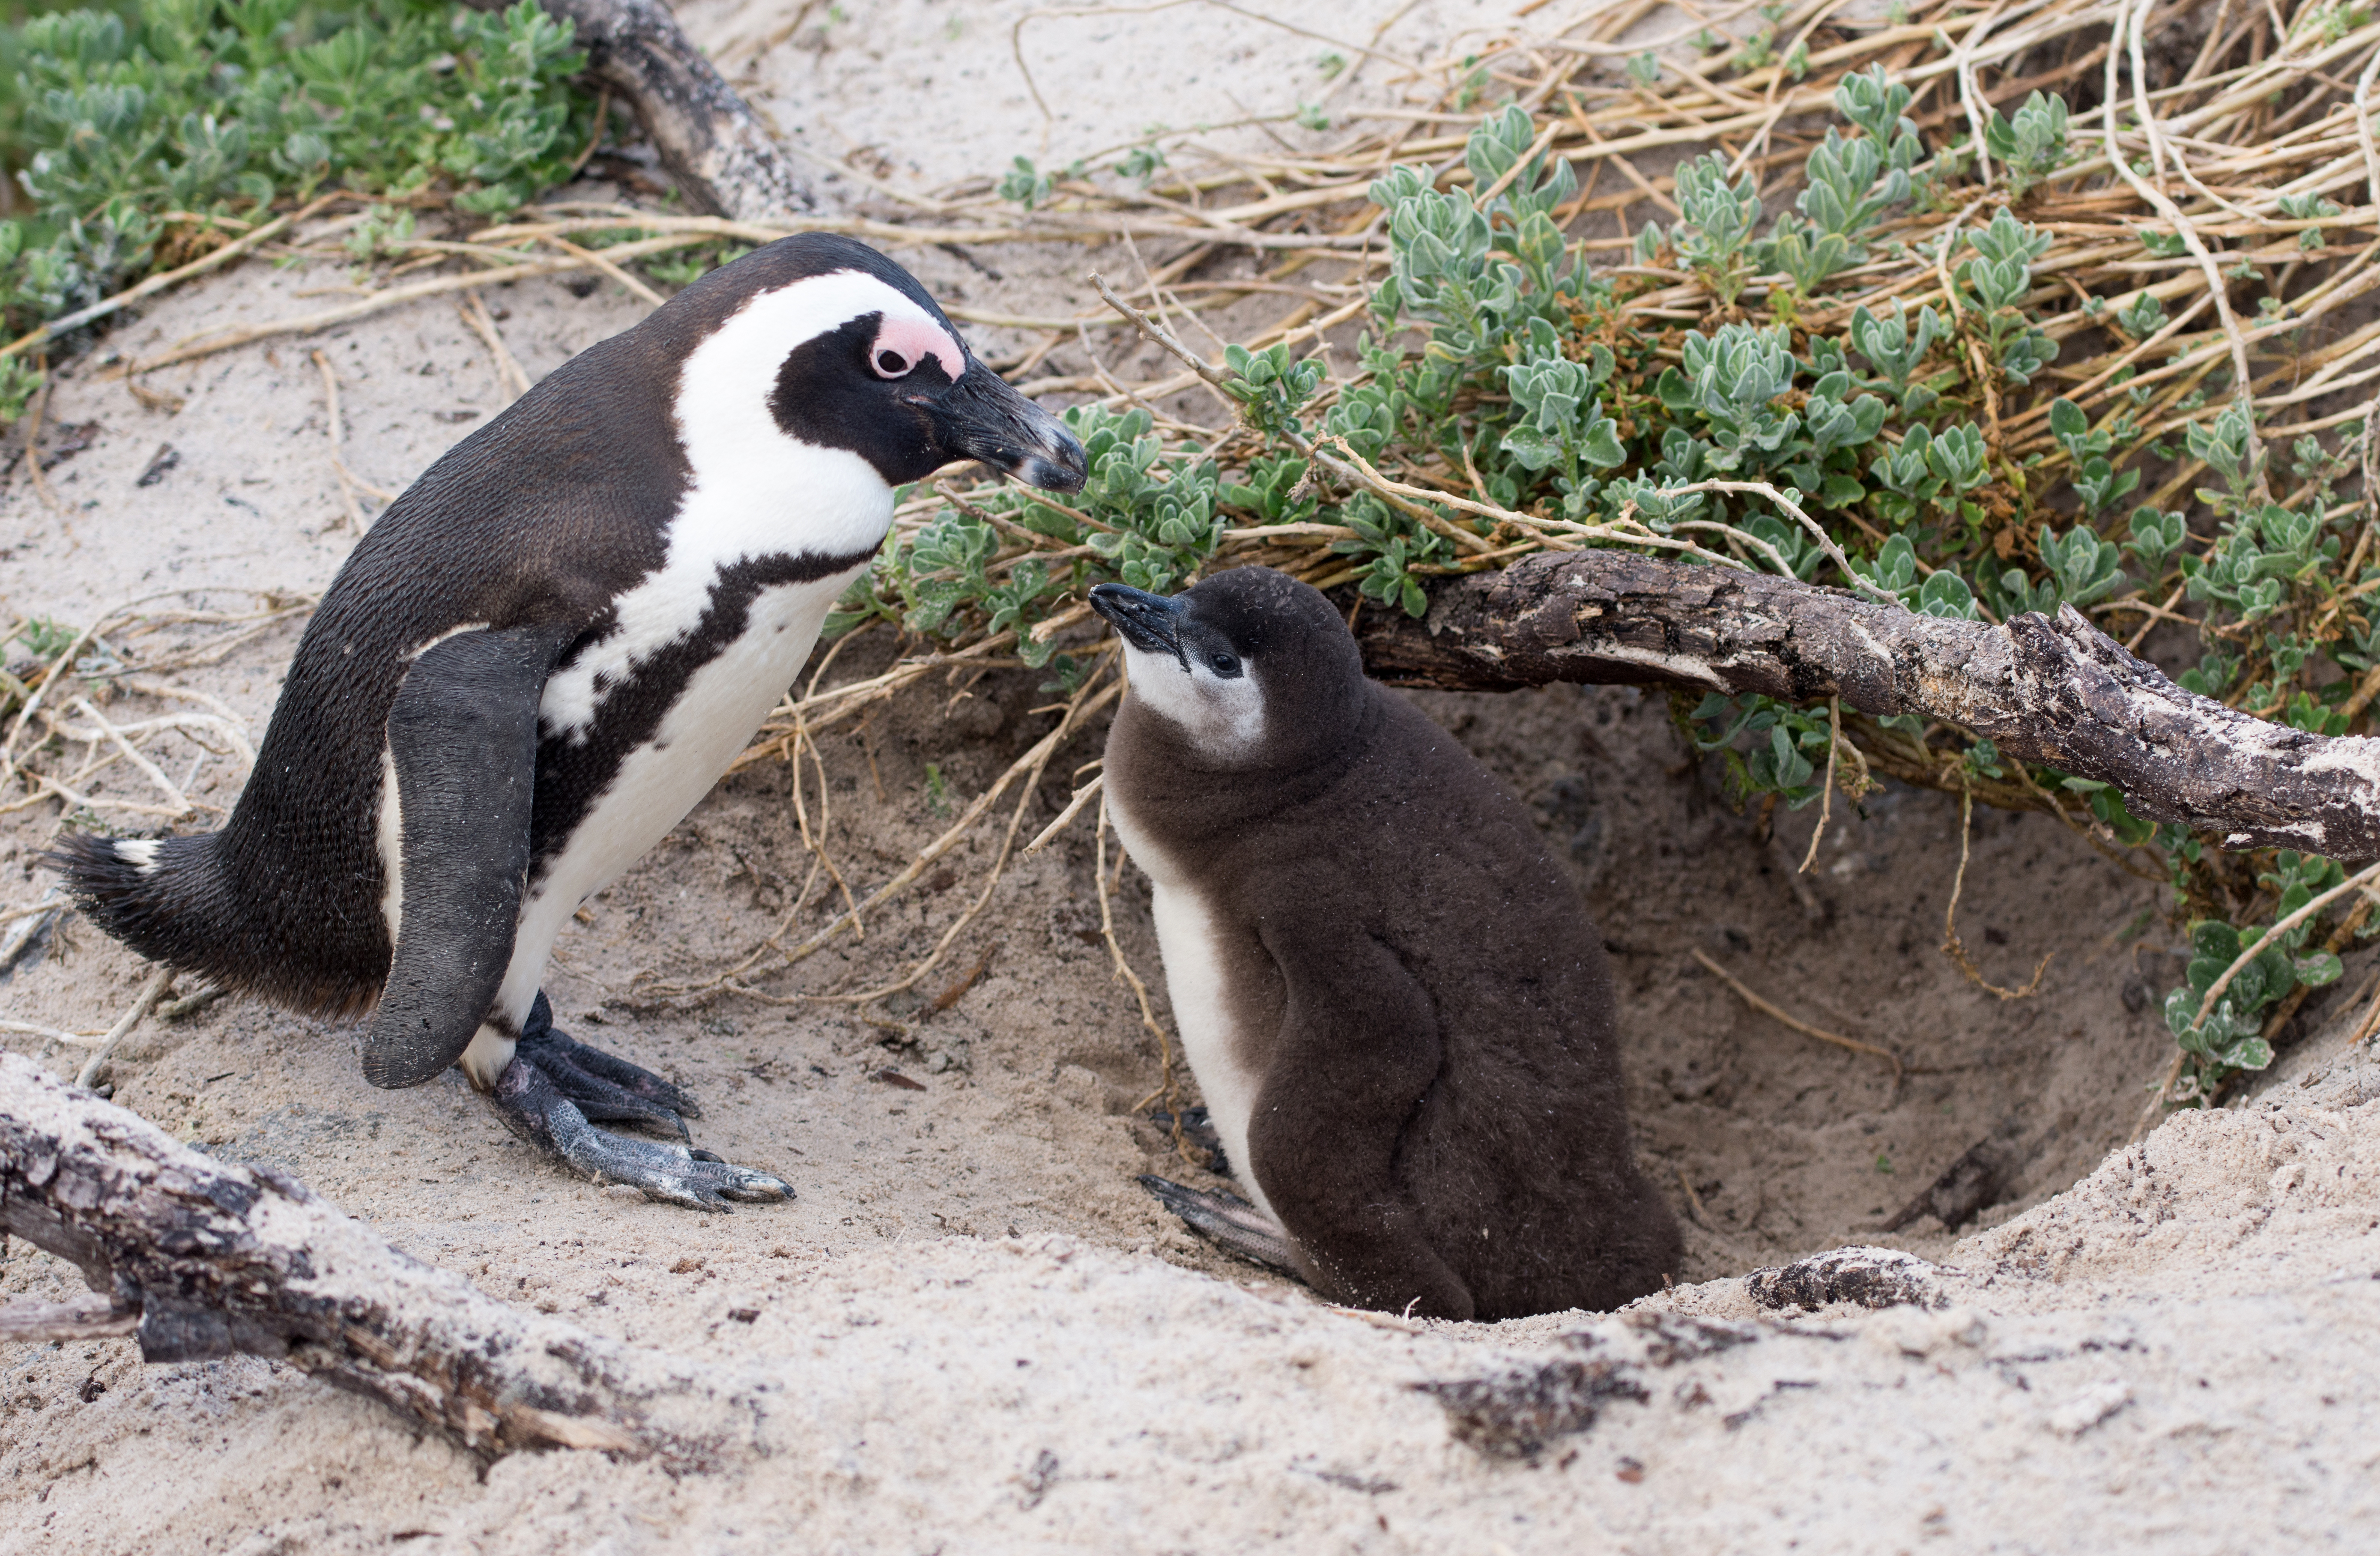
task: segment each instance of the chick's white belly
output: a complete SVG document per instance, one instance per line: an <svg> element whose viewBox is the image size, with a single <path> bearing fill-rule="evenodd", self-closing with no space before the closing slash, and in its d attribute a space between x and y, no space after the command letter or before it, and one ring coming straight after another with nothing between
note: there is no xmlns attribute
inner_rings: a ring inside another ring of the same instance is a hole
<svg viewBox="0 0 2380 1556"><path fill-rule="evenodd" d="M1255 1172L1248 1148L1248 1133L1261 1078L1243 1061L1224 982L1223 962L1211 913L1195 891L1164 884L1152 874L1152 908L1170 997L1183 1047L1234 1175L1257 1207L1279 1221Z"/></svg>

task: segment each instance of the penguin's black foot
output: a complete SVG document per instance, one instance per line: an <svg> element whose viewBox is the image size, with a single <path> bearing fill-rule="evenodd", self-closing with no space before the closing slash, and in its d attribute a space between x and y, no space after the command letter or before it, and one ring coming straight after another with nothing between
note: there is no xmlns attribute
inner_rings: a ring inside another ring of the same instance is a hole
<svg viewBox="0 0 2380 1556"><path fill-rule="evenodd" d="M528 1059L589 1120L638 1123L674 1134L684 1144L692 1145L684 1119L701 1116L694 1099L674 1084L635 1065L578 1042L552 1026L550 1003L540 991L532 1007L516 1047L516 1056Z"/></svg>
<svg viewBox="0 0 2380 1556"><path fill-rule="evenodd" d="M1249 1202L1228 1193L1212 1194L1192 1189L1154 1176L1143 1175L1136 1181L1186 1224L1228 1252L1246 1260L1303 1280L1287 1236L1281 1227Z"/></svg>
<svg viewBox="0 0 2380 1556"><path fill-rule="evenodd" d="M1220 1176L1231 1176L1232 1172L1218 1131L1212 1124L1208 1107L1199 1105L1184 1109L1180 1119L1183 1139L1208 1154L1208 1169ZM1147 1116L1159 1130L1171 1134L1176 1122L1173 1115L1165 1109L1152 1109Z"/></svg>
<svg viewBox="0 0 2380 1556"><path fill-rule="evenodd" d="M663 1144L596 1129L589 1121L589 1110L567 1095L524 1041L499 1079L492 1098L500 1116L513 1131L596 1182L626 1184L641 1190L647 1197L705 1211L727 1211L729 1200L769 1201L794 1198L794 1188L773 1175L733 1166L713 1154L674 1142ZM597 1054L608 1064L635 1068ZM581 1055L595 1052L570 1043ZM674 1124L674 1112L662 1116Z"/></svg>

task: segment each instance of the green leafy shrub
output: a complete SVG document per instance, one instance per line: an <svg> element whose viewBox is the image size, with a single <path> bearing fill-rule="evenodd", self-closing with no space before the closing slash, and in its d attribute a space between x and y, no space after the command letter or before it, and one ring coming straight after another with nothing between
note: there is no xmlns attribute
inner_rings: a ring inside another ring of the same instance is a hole
<svg viewBox="0 0 2380 1556"><path fill-rule="evenodd" d="M2380 556L2366 545L2350 578L2341 563L2364 512L2338 492L2363 460L2354 431L2303 436L2281 457L2259 445L2205 323L2189 335L2147 289L2085 296L2082 310L2119 350L2167 335L2167 367L2196 366L2180 383L2148 358L2046 381L2059 356L2040 268L2054 240L2018 213L2032 190L2072 159L2065 103L2038 93L1985 132L1998 186L1979 193L1965 150L1926 147L1907 114L1912 93L1878 68L1843 78L1833 96L1840 118L1808 152L1794 208L1766 223L1754 182L1711 154L1678 165L1676 225L1640 228L1626 264L1592 269L1556 223L1578 185L1517 105L1487 115L1452 175L1397 166L1369 186L1387 236L1386 271L1367 297L1371 328L1344 379L1284 344L1227 351L1221 380L1236 425L1207 439L1169 439L1143 410L1070 412L1090 452L1091 482L1073 503L996 488L901 529L832 621L838 630L880 618L934 637L1014 631L1020 654L1072 690L1082 672L1052 631L1098 581L1177 588L1237 548L1261 556L1298 537L1311 581L1419 618L1432 580L1543 545L1620 546L1859 585L1937 618L2002 621L2022 612L2195 609L2201 654L2178 678L2187 688L2304 730L2342 734L2362 712L2350 689L2380 667ZM1998 804L2050 809L2172 885L2174 914L2193 923L2190 970L2166 1007L2183 1058L2181 1097L2202 1103L2271 1057L2265 1031L2296 992L2336 977L2343 923L2272 927L2341 877L2335 862L2283 854L2233 855L2181 827L2142 821L2107 785L2019 762L1952 728L1852 716L1840 720L1860 786L1872 769ZM1836 730L1824 711L1767 697L1710 695L1677 715L1738 800L1807 805L1822 793ZM1052 198L1055 182L1020 162L1002 190L1021 204ZM2290 195L2280 209L2292 223L2331 220L2328 203ZM2160 465L2181 459L2204 471L2185 495ZM2179 235L2138 232L2153 257L2181 255ZM2200 1019L2208 990L2244 952L2250 959ZM1400 483L1353 480L1343 452ZM1879 254L1922 285L1879 283ZM1707 300L1699 318L1681 317L1681 283ZM1912 238L1908 215L1950 215Z"/></svg>
<svg viewBox="0 0 2380 1556"><path fill-rule="evenodd" d="M1986 151L2007 166L2011 197L2020 199L2041 179L2073 158L2068 144L2069 108L2062 98L2034 91L2011 118L1993 111L1984 136Z"/></svg>
<svg viewBox="0 0 2380 1556"><path fill-rule="evenodd" d="M7 102L6 151L34 207L30 217L0 224L0 304L11 331L22 331L109 296L150 266L173 231L210 217L254 218L272 204L342 186L402 202L435 194L477 215L508 211L564 177L594 129L592 104L567 84L585 64L566 24L556 23L528 0L494 14L424 0L383 0L368 6L319 6L305 0L145 0L128 11L79 10L35 17L11 31L8 49L17 67Z"/></svg>

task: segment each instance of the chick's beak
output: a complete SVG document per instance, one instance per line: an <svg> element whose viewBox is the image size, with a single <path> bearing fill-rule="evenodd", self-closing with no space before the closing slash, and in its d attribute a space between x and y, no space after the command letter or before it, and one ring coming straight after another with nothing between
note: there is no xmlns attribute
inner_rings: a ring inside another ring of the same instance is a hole
<svg viewBox="0 0 2380 1556"><path fill-rule="evenodd" d="M1143 652L1174 657L1187 671L1188 660L1179 640L1178 619L1185 608L1182 597L1169 598L1112 583L1098 585L1091 591L1089 603L1132 646Z"/></svg>
<svg viewBox="0 0 2380 1556"><path fill-rule="evenodd" d="M1083 446L1058 417L1022 395L980 363L972 359L960 380L925 404L936 422L941 444L955 458L973 458L1042 489L1073 492L1084 485L1087 468Z"/></svg>

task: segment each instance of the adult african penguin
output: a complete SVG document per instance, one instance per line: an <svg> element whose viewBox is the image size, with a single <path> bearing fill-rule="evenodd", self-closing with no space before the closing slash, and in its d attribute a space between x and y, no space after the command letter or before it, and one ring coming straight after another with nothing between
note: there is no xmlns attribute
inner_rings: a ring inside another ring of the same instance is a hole
<svg viewBox="0 0 2380 1556"><path fill-rule="evenodd" d="M304 1011L349 1014L377 1005L362 1050L366 1078L383 1088L419 1085L456 1061L513 1128L580 1172L693 1207L790 1195L782 1180L689 1149L682 1118L698 1111L674 1085L556 1031L539 982L569 915L678 823L740 750L807 659L828 609L888 533L894 487L974 459L1052 490L1082 485L1084 452L1066 428L984 368L914 277L861 243L809 234L775 242L694 283L637 326L581 353L436 462L374 523L338 573L301 640L247 788L220 832L157 840L70 838L55 858L91 918L145 957ZM592 1128L589 1121L633 1121L675 1133L668 1145Z"/></svg>
<svg viewBox="0 0 2380 1556"><path fill-rule="evenodd" d="M1173 598L1102 584L1091 599L1123 639L1129 689L1105 748L1105 795L1124 846L1151 879L1156 926L1177 1026L1218 1135L1253 1207L1145 1178L1158 1197L1230 1248L1295 1271L1333 1301L1469 1321L1617 1306L1654 1289L1679 1266L1675 1219L1638 1172L1631 1149L1614 1036L1614 994L1598 935L1522 805L1445 731L1365 674L1349 628L1319 592L1265 567L1220 573Z"/></svg>

